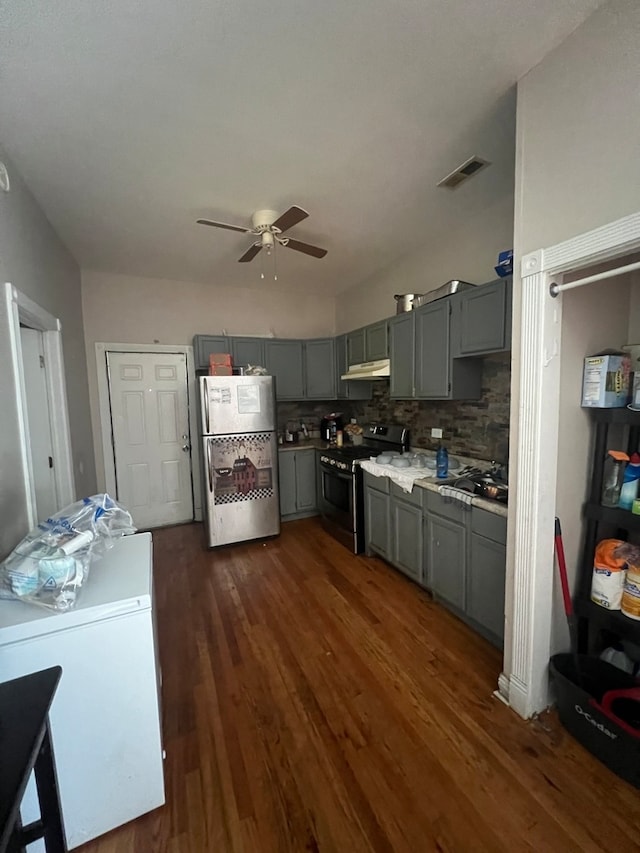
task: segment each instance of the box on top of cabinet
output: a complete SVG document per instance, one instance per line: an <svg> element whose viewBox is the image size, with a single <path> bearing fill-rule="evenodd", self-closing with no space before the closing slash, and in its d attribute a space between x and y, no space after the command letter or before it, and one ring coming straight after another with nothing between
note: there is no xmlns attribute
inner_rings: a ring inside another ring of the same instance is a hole
<svg viewBox="0 0 640 853"><path fill-rule="evenodd" d="M606 351L584 359L582 399L581 407L604 408L614 408L627 406L630 390L630 379L631 361L629 355L621 352L613 351Z"/></svg>

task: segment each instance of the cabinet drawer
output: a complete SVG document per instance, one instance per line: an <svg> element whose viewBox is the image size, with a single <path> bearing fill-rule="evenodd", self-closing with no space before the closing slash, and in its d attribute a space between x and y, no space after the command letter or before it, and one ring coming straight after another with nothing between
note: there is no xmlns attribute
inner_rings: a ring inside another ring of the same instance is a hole
<svg viewBox="0 0 640 853"><path fill-rule="evenodd" d="M390 481L388 477L377 477L372 475L365 471L364 474L364 482L365 486L389 495L390 489Z"/></svg>
<svg viewBox="0 0 640 853"><path fill-rule="evenodd" d="M416 487L409 493L405 492L400 486L391 480L387 480L390 484L390 492L391 496L404 502L420 508L423 506L423 489Z"/></svg>
<svg viewBox="0 0 640 853"><path fill-rule="evenodd" d="M502 545L506 545L507 529L507 519L499 515L474 507L473 506L471 522L473 532L492 540Z"/></svg>
<svg viewBox="0 0 640 853"><path fill-rule="evenodd" d="M441 495L427 490L426 501L426 508L430 511L442 517L461 522L464 522L471 508L456 501L444 499Z"/></svg>

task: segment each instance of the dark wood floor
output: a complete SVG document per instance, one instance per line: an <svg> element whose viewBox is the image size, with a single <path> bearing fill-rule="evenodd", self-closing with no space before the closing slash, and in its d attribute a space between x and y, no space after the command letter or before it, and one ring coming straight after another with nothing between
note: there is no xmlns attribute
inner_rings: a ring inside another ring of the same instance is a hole
<svg viewBox="0 0 640 853"><path fill-rule="evenodd" d="M502 661L499 653L381 560L355 557L324 534L315 519L286 524L279 539L206 552L199 524L154 532L155 565L163 686L167 805L81 848L84 853L319 853L463 851L627 851L640 849L640 794L593 759L550 718L526 724L492 695Z"/></svg>

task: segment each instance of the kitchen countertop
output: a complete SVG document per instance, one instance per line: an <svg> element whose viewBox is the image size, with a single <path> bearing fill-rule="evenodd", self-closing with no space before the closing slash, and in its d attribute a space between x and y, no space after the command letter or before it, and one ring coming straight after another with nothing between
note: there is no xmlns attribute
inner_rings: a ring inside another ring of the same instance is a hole
<svg viewBox="0 0 640 853"><path fill-rule="evenodd" d="M330 448L327 442L317 438L312 438L308 439L304 439L294 442L279 444L278 447L279 452L281 452L310 449L323 450Z"/></svg>
<svg viewBox="0 0 640 853"><path fill-rule="evenodd" d="M325 450L331 447L327 442L317 438L301 439L296 443L285 443L278 446L278 452L285 452L299 450ZM508 507L504 503L487 499L473 494L471 501L471 505L485 510L506 518L508 514ZM441 485L453 485L457 476L457 472L453 470L444 482L428 474L421 478L416 480L414 486L435 492L437 492ZM452 457L459 461L461 468L468 466L478 467L482 469L488 469L491 465L485 460L480 460L461 456L457 454L451 454ZM418 448L411 448L411 452L421 452L431 458L435 458L435 452L428 451Z"/></svg>

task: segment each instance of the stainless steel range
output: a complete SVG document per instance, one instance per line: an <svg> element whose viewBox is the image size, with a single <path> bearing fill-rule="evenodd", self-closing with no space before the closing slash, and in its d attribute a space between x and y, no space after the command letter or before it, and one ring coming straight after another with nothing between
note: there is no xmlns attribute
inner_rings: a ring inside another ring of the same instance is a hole
<svg viewBox="0 0 640 853"><path fill-rule="evenodd" d="M404 427L397 425L370 424L364 431L362 445L356 446L333 447L320 452L320 510L324 526L335 538L356 554L364 552L365 534L363 479L359 461L377 455L385 450L403 452L409 449L409 431Z"/></svg>

